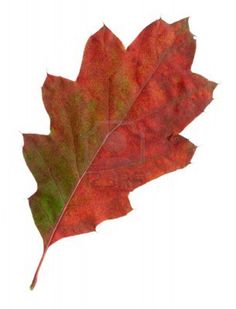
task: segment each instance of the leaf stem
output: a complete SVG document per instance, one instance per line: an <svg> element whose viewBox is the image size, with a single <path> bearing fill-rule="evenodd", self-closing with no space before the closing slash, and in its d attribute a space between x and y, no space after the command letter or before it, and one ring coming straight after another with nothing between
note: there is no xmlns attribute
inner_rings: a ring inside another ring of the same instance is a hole
<svg viewBox="0 0 236 309"><path fill-rule="evenodd" d="M40 269L45 256L48 248L47 248L45 249L44 250L42 256L40 260L37 268L34 275L32 282L30 286L30 290L33 290L37 282L38 274Z"/></svg>

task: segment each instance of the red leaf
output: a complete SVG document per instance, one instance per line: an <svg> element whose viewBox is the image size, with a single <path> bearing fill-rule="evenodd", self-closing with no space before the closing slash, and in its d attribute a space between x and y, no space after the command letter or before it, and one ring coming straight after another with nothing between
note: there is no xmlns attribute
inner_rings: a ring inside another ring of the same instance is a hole
<svg viewBox="0 0 236 309"><path fill-rule="evenodd" d="M43 100L51 120L51 130L49 135L24 134L24 145L23 149L26 162L37 181L38 189L29 199L30 205L35 222L43 238L44 244L44 251L31 286L35 286L39 269L49 246L63 237L94 231L97 225L103 221L125 215L132 210L128 197L129 192L141 185L164 174L186 166L190 161L196 148L190 141L179 135L183 128L202 112L212 99L212 93L216 84L190 71L195 49L195 41L188 27L188 20L184 19L172 24L168 24L162 20L157 20L143 30L130 46L125 50L121 42L105 25L90 38L86 46L80 73L76 81L72 81L59 77L48 75L42 88Z"/></svg>

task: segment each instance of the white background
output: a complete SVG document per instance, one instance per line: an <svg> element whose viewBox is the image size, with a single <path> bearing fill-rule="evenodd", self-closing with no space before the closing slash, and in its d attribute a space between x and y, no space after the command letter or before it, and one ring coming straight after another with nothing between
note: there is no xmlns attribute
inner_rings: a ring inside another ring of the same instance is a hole
<svg viewBox="0 0 236 309"><path fill-rule="evenodd" d="M1 89L0 93L1 121L1 206L0 227L1 246L0 265L0 307L6 309L78 308L83 309L131 309L183 309L236 308L236 199L235 195L236 149L236 109L235 80L236 64L236 43L235 39L236 23L234 1L147 0L143 1L75 0L54 1L50 0L7 0L1 2L0 13L1 49ZM79 69L84 46L88 37L100 28L104 22L127 46L144 27L160 16L169 23L190 15L190 30L197 36L197 50L192 70L220 84L214 92L215 99L205 112L183 131L183 135L199 146L191 164L187 168L164 176L141 187L129 196L135 210L125 217L102 223L97 232L61 240L49 249L39 276L38 284L33 292L28 288L42 251L42 240L33 222L27 199L36 189L36 183L24 162L21 151L23 141L20 132L49 133L49 119L41 99L41 87L47 72L75 80Z"/></svg>

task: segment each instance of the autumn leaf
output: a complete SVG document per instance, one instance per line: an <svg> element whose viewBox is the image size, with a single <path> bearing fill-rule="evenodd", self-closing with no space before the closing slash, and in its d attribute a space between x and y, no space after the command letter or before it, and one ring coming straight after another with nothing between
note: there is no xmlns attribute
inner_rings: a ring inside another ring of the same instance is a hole
<svg viewBox="0 0 236 309"><path fill-rule="evenodd" d="M38 187L36 192L28 199L35 223L43 239L44 251L30 288L35 286L39 270L49 246L61 238L88 232L95 231L97 225L105 220L123 216L132 210L128 197L130 192L143 184L164 174L186 166L190 162L196 147L188 140L179 134L195 117L199 115L212 100L212 93L216 84L190 71L195 51L195 41L188 27L188 18L169 24L160 19L154 22L144 29L126 50L120 40L105 26L89 38L86 45L79 75L76 81L54 76L48 74L42 88L43 101L51 120L50 135L23 134L24 140L23 153L28 166L36 179Z"/></svg>

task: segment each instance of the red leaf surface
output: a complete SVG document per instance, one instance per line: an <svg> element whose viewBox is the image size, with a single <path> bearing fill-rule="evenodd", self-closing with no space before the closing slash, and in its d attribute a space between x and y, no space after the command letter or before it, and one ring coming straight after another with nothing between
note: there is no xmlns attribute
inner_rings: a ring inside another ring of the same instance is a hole
<svg viewBox="0 0 236 309"><path fill-rule="evenodd" d="M154 22L144 29L126 50L120 40L105 26L89 38L85 49L80 73L76 81L54 76L48 74L42 89L43 101L51 120L50 135L24 134L24 142L23 151L25 159L38 184L38 189L29 199L32 214L44 241L44 251L31 286L35 286L39 270L49 246L63 237L94 231L97 225L103 221L125 215L132 210L128 197L129 192L147 182L164 174L186 166L190 162L196 147L188 140L179 134L195 117L199 115L212 100L212 93L216 84L190 71L195 51L195 41L188 27L188 18L169 24L160 19Z"/></svg>

